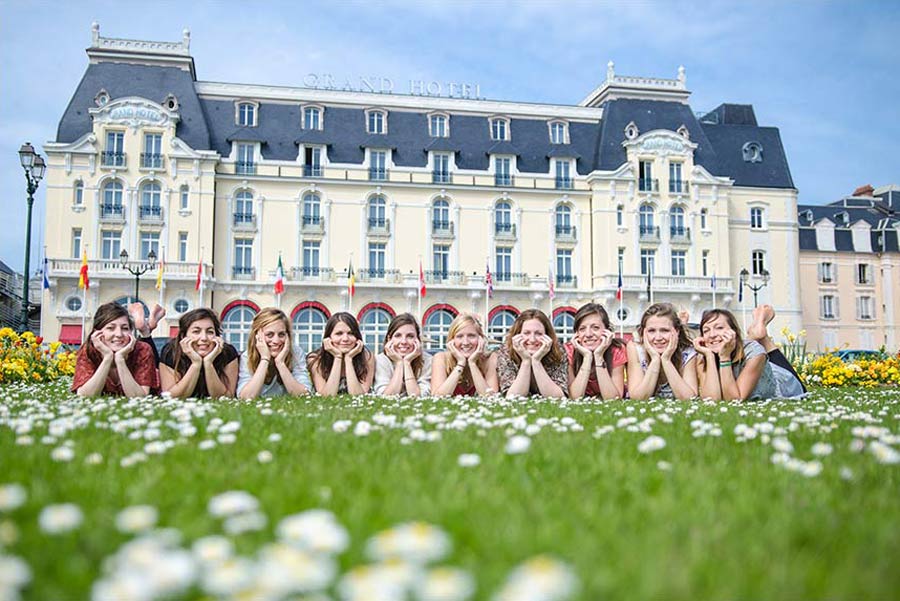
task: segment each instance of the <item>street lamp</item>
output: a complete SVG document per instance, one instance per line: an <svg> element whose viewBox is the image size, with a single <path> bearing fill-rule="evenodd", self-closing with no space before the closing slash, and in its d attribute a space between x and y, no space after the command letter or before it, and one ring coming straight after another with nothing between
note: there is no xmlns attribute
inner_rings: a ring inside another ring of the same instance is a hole
<svg viewBox="0 0 900 601"><path fill-rule="evenodd" d="M22 332L26 331L28 324L29 288L30 254L32 209L34 200L33 196L37 189L40 181L44 176L46 165L43 157L36 153L30 142L25 142L18 151L21 164L24 170L27 184L27 215L23 294L22 305Z"/></svg>
<svg viewBox="0 0 900 601"><path fill-rule="evenodd" d="M758 291L766 286L770 278L770 274L766 269L762 269L759 277L762 283L754 285L749 283L750 274L746 268L743 268L740 273L740 282L742 287L745 286L752 290L754 297L754 308L758 307Z"/></svg>
<svg viewBox="0 0 900 601"><path fill-rule="evenodd" d="M138 263L133 267L128 264L129 256L124 248L119 255L122 268L132 274L135 278L135 289L134 302L139 302L139 291L140 277L149 270L155 268L157 256L155 252L151 249L147 256L147 261Z"/></svg>

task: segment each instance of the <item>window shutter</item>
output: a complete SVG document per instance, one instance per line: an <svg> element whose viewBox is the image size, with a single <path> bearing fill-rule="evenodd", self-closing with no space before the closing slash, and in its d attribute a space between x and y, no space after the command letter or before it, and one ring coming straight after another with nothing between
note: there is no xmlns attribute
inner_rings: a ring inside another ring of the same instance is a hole
<svg viewBox="0 0 900 601"><path fill-rule="evenodd" d="M839 297L834 295L833 300L833 307L832 305L833 318L838 319L840 314L839 311Z"/></svg>

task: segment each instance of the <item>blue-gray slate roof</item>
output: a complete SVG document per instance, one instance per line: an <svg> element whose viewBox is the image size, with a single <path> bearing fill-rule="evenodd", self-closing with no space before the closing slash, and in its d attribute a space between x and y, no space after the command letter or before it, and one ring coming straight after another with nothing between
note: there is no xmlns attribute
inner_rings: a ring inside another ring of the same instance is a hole
<svg viewBox="0 0 900 601"><path fill-rule="evenodd" d="M814 223L826 218L835 224L835 250L840 251L852 251L857 252L853 245L852 232L848 227L862 220L871 226L871 252L898 252L898 233L893 224L900 219L900 215L878 197L870 199L858 198L845 198L826 205L798 205L800 250L818 250ZM849 218L849 223L846 227L838 215L846 212ZM807 219L808 212L812 212L813 217L812 221Z"/></svg>

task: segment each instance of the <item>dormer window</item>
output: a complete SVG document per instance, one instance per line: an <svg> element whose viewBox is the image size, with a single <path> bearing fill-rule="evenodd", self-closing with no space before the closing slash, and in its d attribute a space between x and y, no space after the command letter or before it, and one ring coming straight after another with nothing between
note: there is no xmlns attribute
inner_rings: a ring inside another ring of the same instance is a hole
<svg viewBox="0 0 900 601"><path fill-rule="evenodd" d="M254 102L240 102L236 104L236 125L243 127L257 127L257 113L258 105Z"/></svg>
<svg viewBox="0 0 900 601"><path fill-rule="evenodd" d="M569 143L569 139L567 123L558 121L549 122L550 140L552 144L565 144Z"/></svg>
<svg viewBox="0 0 900 601"><path fill-rule="evenodd" d="M434 114L429 116L429 130L430 136L440 138L449 137L449 119L447 115L441 114Z"/></svg>
<svg viewBox="0 0 900 601"><path fill-rule="evenodd" d="M372 134L386 134L387 126L387 116L385 111L379 110L370 110L367 114L367 133Z"/></svg>
<svg viewBox="0 0 900 601"><path fill-rule="evenodd" d="M626 139L633 140L637 138L639 134L639 131L635 123L632 121L625 127L624 132Z"/></svg>
<svg viewBox="0 0 900 601"><path fill-rule="evenodd" d="M509 121L505 118L494 118L490 120L491 139L495 141L507 141L510 139L509 132Z"/></svg>
<svg viewBox="0 0 900 601"><path fill-rule="evenodd" d="M97 94L94 99L96 106L101 107L105 106L109 102L110 98L109 94L105 89L101 89Z"/></svg>
<svg viewBox="0 0 900 601"><path fill-rule="evenodd" d="M746 162L755 163L759 163L763 161L763 149L760 143L755 141L745 143L742 150L743 154L743 160Z"/></svg>
<svg viewBox="0 0 900 601"><path fill-rule="evenodd" d="M849 212L843 211L836 214L835 213L835 217L838 223L844 226L849 226L850 220Z"/></svg>
<svg viewBox="0 0 900 601"><path fill-rule="evenodd" d="M303 108L303 129L308 130L321 130L323 127L322 111L321 107L313 106L307 106Z"/></svg>
<svg viewBox="0 0 900 601"><path fill-rule="evenodd" d="M690 133L688 129L685 125L681 125L678 129L677 131L678 135L679 135L686 140L690 140Z"/></svg>
<svg viewBox="0 0 900 601"><path fill-rule="evenodd" d="M810 223L808 224L812 224L814 219L814 214L812 210L807 210L803 212L803 213L804 218Z"/></svg>
<svg viewBox="0 0 900 601"><path fill-rule="evenodd" d="M177 97L173 94L169 93L167 96L163 104L168 110L175 111L179 109L179 103Z"/></svg>

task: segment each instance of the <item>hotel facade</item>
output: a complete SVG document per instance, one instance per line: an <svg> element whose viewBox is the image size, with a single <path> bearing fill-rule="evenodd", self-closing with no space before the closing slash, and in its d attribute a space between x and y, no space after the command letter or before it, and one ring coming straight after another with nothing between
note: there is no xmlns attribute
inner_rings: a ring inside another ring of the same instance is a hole
<svg viewBox="0 0 900 601"><path fill-rule="evenodd" d="M777 128L758 125L752 106L724 104L698 117L690 105L684 68L673 79L621 76L611 63L598 71L599 85L574 106L486 100L475 85L412 82L406 95L372 78L344 84L319 75L302 78L303 88L198 81L187 30L179 43L102 38L95 23L85 72L59 124L56 140L43 145L48 157L46 238L51 288L41 308L44 336L80 342L82 317L89 318L100 303L134 297L135 278L120 265L123 249L132 263L153 254L166 260L162 289L154 289L155 270L143 275L139 297L148 305L159 301L169 312L157 335L166 335L185 311L203 305L220 313L228 339L243 349L252 318L260 308L277 304L292 317L298 342L309 349L319 345L325 320L334 311L349 310L358 316L368 345L378 347L392 314L419 311L420 264L427 284L420 314L429 347L442 348L450 321L461 310L485 315L492 337L501 338L521 310L534 306L550 312L563 338L571 334L573 312L586 301L604 303L616 329L632 332L651 301L669 301L690 312L692 321L713 304L738 312L752 307L752 297L738 301L739 273L746 268L752 282L770 277L758 298L778 309L777 327L802 328L797 195ZM87 253L91 285L85 299L77 286L82 254ZM273 286L279 256L285 269L285 294L276 299ZM349 297L347 269L353 262L357 293ZM203 266L202 299L194 287L200 262ZM486 270L493 278L493 296L486 298ZM623 300L615 300L621 272Z"/></svg>

